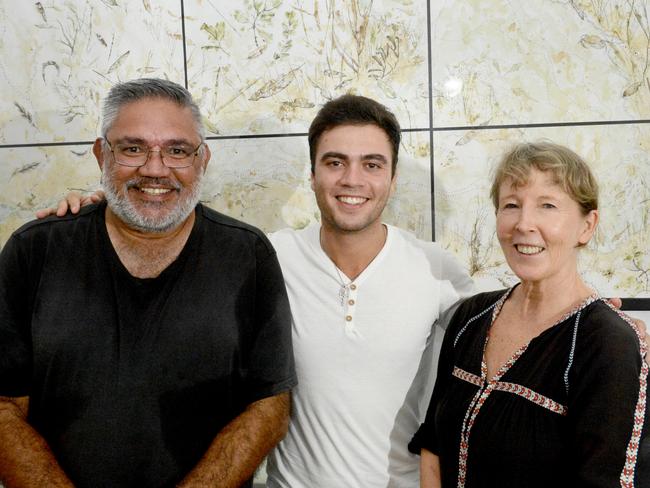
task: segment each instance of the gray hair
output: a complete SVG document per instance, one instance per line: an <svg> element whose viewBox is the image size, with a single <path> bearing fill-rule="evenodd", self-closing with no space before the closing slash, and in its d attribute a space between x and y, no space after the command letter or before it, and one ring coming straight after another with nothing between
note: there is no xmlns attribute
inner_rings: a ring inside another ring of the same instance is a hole
<svg viewBox="0 0 650 488"><path fill-rule="evenodd" d="M102 137L105 138L116 119L120 109L125 105L146 98L160 98L172 101L180 106L189 108L195 121L197 130L202 142L206 136L199 107L194 101L189 91L179 84L167 80L155 78L141 78L113 85L104 101L101 131Z"/></svg>

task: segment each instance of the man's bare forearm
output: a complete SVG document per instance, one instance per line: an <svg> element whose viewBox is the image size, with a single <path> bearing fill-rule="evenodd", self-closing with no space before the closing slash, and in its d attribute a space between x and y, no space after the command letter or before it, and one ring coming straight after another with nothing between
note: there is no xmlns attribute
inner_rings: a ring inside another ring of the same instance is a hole
<svg viewBox="0 0 650 488"><path fill-rule="evenodd" d="M252 477L256 469L268 453L285 435L288 427L290 404L289 392L260 400L249 405L246 410L226 425L213 441L208 450L198 464L178 486L184 488L217 486L221 488L237 488Z"/></svg>
<svg viewBox="0 0 650 488"><path fill-rule="evenodd" d="M35 487L68 488L74 487L59 465L44 439L27 423L28 397L12 398L0 397L0 479L4 484L6 488L30 488Z"/></svg>

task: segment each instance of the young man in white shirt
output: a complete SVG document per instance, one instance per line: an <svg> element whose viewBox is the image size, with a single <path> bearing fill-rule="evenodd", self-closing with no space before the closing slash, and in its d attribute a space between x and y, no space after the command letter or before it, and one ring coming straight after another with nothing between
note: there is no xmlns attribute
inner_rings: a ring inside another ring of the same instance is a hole
<svg viewBox="0 0 650 488"><path fill-rule="evenodd" d="M299 231L284 229L269 236L280 260L293 315L292 336L299 385L292 392L293 402L289 433L268 458L268 487L320 487L324 488L359 487L416 487L419 480L418 457L408 453L407 443L420 422L436 375L432 359L433 325L443 311L472 291L472 281L451 255L432 242L422 242L409 233L381 222L382 211L395 187L400 131L394 115L376 101L360 96L346 95L324 104L309 128L311 183L321 214L321 222Z"/></svg>

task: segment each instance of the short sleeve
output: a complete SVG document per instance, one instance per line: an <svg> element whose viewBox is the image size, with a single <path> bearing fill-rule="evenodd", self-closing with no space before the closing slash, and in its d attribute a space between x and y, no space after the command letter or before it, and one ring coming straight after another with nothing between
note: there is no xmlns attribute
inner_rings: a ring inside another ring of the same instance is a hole
<svg viewBox="0 0 650 488"><path fill-rule="evenodd" d="M17 397L28 396L30 392L32 366L30 328L29 318L31 314L30 309L30 292L27 264L27 260L20 248L19 243L20 239L15 234L9 240L0 253L0 396Z"/></svg>
<svg viewBox="0 0 650 488"><path fill-rule="evenodd" d="M438 323L441 328L446 329L451 318L456 310L459 303L474 294L474 285L473 281L467 272L461 265L452 253L441 249L437 243L432 243L432 256L429 258L432 266L432 274L441 281L440 294L440 305Z"/></svg>
<svg viewBox="0 0 650 488"><path fill-rule="evenodd" d="M452 328L448 328L445 333L440 353L438 365L436 381L424 421L413 437L408 446L409 451L415 454L419 454L423 448L435 454L439 454L438 438L436 430L435 421L436 412L439 404L446 392L451 380L454 363L453 338L456 331ZM458 310L452 319L452 323L457 323L462 319L457 318L461 310Z"/></svg>
<svg viewBox="0 0 650 488"><path fill-rule="evenodd" d="M291 314L283 277L276 255L268 241L264 238L259 244L258 261L256 270L255 319L255 333L249 345L248 362L245 378L245 399L248 403L289 390L296 382L291 336Z"/></svg>

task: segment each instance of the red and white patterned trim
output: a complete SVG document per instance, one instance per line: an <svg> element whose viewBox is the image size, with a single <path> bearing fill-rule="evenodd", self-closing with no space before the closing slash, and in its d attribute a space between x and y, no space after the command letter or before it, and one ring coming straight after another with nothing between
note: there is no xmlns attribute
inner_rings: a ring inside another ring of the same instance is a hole
<svg viewBox="0 0 650 488"><path fill-rule="evenodd" d="M459 462L457 488L464 488L467 475L467 464L469 440L471 429L480 410L492 391L499 390L517 394L543 407L562 415L566 415L566 407L559 404L548 398L522 386L510 383L500 382L500 378L510 369L526 350L529 343L523 344L497 372L494 377L488 380L487 375L487 365L485 361L485 353L489 339L489 330L484 344L480 378L459 368L455 368L452 374L460 379L467 381L479 387L471 402L465 414L461 429L461 436L459 450ZM455 339L454 346L469 323L477 319L493 307L491 322L493 324L503 305L514 288L511 288L493 305L468 321ZM596 294L589 297L551 326L552 327L566 320L599 298ZM636 453L640 439L640 429L642 428L645 409L645 394L643 400L643 407L641 411L641 424L634 454L634 460L636 463ZM647 364L646 369L646 381L647 379Z"/></svg>
<svg viewBox="0 0 650 488"><path fill-rule="evenodd" d="M513 354L513 356L504 364L490 381L486 381L487 371L486 361L482 361L481 369L480 386L467 411L462 425L459 455L458 488L464 488L467 474L467 463L469 440L469 436L477 416L481 408L487 399L494 390L500 379L512 366L527 349L528 344L525 344Z"/></svg>
<svg viewBox="0 0 650 488"><path fill-rule="evenodd" d="M556 402L550 398L538 393L533 390L518 384L507 382L497 382L494 388L496 390L514 394L524 398L539 406L547 409L564 417L567 413L567 407Z"/></svg>
<svg viewBox="0 0 650 488"><path fill-rule="evenodd" d="M626 461L620 476L620 486L624 488L633 488L638 452L642 431L644 425L647 400L647 394L649 367L645 359L648 348L647 344L641 337L639 329L629 316L612 306L608 301L604 302L625 321L635 332L639 340L642 365L639 377L639 395L636 406L634 416L633 428L626 452Z"/></svg>
<svg viewBox="0 0 650 488"><path fill-rule="evenodd" d="M547 409L553 412L563 416L567 414L567 407L531 389L515 383L496 381L491 390L505 392L514 394L526 399L539 406ZM477 386L482 386L483 382L482 378L477 375L468 372L455 366L452 375L462 380Z"/></svg>
<svg viewBox="0 0 650 488"><path fill-rule="evenodd" d="M484 381L479 376L475 375L455 366L452 375L462 380L470 383L480 387Z"/></svg>

